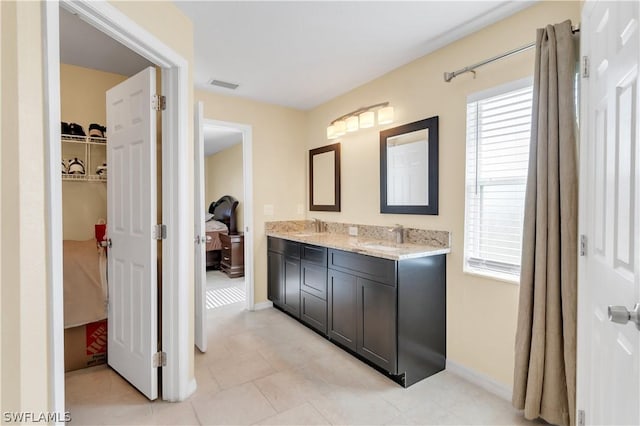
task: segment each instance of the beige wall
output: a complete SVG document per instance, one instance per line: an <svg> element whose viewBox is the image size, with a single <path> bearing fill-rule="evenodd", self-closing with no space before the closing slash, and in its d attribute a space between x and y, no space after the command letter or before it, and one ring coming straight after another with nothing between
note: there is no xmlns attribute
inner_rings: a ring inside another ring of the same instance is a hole
<svg viewBox="0 0 640 426"><path fill-rule="evenodd" d="M40 17L41 7L39 2L2 2L0 4L1 14L0 57L2 73L1 85L2 123L0 165L2 204L0 231L0 273L1 309L0 352L3 356L0 368L0 384L1 390L0 411L40 411L49 408L48 377L48 311L46 242L45 238L44 145L43 136L44 132L42 45Z"/></svg>
<svg viewBox="0 0 640 426"><path fill-rule="evenodd" d="M0 352L2 356L0 367L0 411L18 411L45 412L51 410L51 396L49 390L49 360L51 348L49 344L49 301L47 272L51 265L46 255L45 180L44 98L43 87L42 2L1 1L0 51L2 128L0 154L0 176L2 199L0 218L0 277L1 281L0 338ZM115 2L115 6L193 64L193 30L190 22L171 2ZM187 123L192 123L192 92L189 88ZM190 188L187 200L192 204L193 192ZM187 150L192 159L192 144L188 143ZM192 87L191 70L187 87ZM187 140L193 140L190 130ZM188 261L193 265L191 252ZM189 360L193 372L193 358ZM192 215L188 215L187 220L192 222ZM192 299L193 286L189 284ZM192 274L187 282L193 283ZM191 332L190 341L192 347L193 337Z"/></svg>
<svg viewBox="0 0 640 426"><path fill-rule="evenodd" d="M382 225L399 223L406 226L450 231L452 236L452 251L447 258L447 354L449 359L488 376L510 388L512 381L513 358L519 286L463 273L463 233L464 225L466 96L472 93L533 74L533 50L494 63L478 69L476 79L470 74L459 76L449 83L443 81L444 71L452 71L534 41L536 28L568 19L579 22L580 2L543 2L415 61L312 110L309 115L307 149L327 145L326 127L331 120L363 105L389 101L395 110L395 124L352 133L341 140L342 156L342 213L313 212L313 216L332 221ZM370 184L379 181L379 130L439 115L439 216L379 214L379 186Z"/></svg>
<svg viewBox="0 0 640 426"><path fill-rule="evenodd" d="M306 113L288 108L271 105L235 97L226 96L202 91L195 91L196 101L202 101L204 105L204 117L210 119L235 122L252 126L253 140L253 168L253 199L254 267L255 289L254 302L259 303L267 300L267 241L264 232L264 221L296 219L304 218L305 195L305 168L307 151L306 140ZM273 215L265 214L265 205L273 205Z"/></svg>
<svg viewBox="0 0 640 426"><path fill-rule="evenodd" d="M236 222L238 231L242 232L244 224L244 197L243 160L242 143L238 143L222 151L216 153L205 158L205 208L208 208L210 203L215 201L225 195L231 195L239 201L236 211Z"/></svg>
<svg viewBox="0 0 640 426"><path fill-rule="evenodd" d="M61 63L60 71L61 111L61 121L81 124L87 134L90 123L106 124L106 91L125 80L126 76ZM63 216L63 239L86 240L94 237L94 225L98 219L107 217L106 192L106 184L98 182L63 181L62 186ZM88 174L95 174L95 167L103 161L106 162L106 147L96 146L90 146L92 159L91 164L84 163ZM76 156L82 159L84 155L84 146L75 144L66 144L62 143L62 159L67 160Z"/></svg>

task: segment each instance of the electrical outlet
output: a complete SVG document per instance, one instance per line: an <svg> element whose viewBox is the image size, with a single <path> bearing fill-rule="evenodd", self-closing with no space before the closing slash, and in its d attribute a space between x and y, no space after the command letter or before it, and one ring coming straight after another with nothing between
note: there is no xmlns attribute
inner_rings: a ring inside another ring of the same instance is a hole
<svg viewBox="0 0 640 426"><path fill-rule="evenodd" d="M270 204L265 204L264 207L264 215L269 216L273 216L274 214L274 206Z"/></svg>
<svg viewBox="0 0 640 426"><path fill-rule="evenodd" d="M349 235L352 236L357 236L358 234L358 230L357 226L349 226L348 231Z"/></svg>
<svg viewBox="0 0 640 426"><path fill-rule="evenodd" d="M297 207L297 214L303 214L304 212L304 208L303 204L298 204Z"/></svg>

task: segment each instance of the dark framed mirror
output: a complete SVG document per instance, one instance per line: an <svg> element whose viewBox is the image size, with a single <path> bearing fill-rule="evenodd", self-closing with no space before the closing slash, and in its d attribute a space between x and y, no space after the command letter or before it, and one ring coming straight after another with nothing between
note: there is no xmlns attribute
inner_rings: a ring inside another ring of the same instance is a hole
<svg viewBox="0 0 640 426"><path fill-rule="evenodd" d="M310 205L309 209L312 211L329 211L340 212L340 143L334 144L310 150L309 153L309 181Z"/></svg>
<svg viewBox="0 0 640 426"><path fill-rule="evenodd" d="M380 213L408 214L438 215L438 115L429 118L400 126L380 132Z"/></svg>

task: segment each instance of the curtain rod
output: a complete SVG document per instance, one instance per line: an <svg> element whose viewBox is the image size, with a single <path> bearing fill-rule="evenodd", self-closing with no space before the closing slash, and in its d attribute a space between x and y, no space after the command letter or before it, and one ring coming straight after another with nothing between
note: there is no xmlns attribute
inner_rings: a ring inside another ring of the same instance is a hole
<svg viewBox="0 0 640 426"><path fill-rule="evenodd" d="M498 55L477 63L452 72L444 72L444 82L450 82L454 78L461 74L469 72L474 72L475 76L475 69L495 61L517 54L535 47L536 41L528 44L514 49L499 55ZM572 27L572 32L575 33L580 31L579 27Z"/></svg>

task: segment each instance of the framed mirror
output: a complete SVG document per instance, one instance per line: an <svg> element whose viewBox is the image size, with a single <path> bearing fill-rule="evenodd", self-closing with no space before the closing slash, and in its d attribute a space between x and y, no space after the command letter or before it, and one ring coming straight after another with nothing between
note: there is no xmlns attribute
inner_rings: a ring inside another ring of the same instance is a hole
<svg viewBox="0 0 640 426"><path fill-rule="evenodd" d="M438 116L429 118L390 129L380 132L380 213L438 215Z"/></svg>
<svg viewBox="0 0 640 426"><path fill-rule="evenodd" d="M310 211L340 211L340 143L334 144L310 150L309 153L309 169L310 177L309 181L310 189Z"/></svg>

